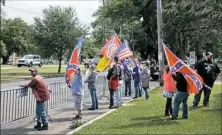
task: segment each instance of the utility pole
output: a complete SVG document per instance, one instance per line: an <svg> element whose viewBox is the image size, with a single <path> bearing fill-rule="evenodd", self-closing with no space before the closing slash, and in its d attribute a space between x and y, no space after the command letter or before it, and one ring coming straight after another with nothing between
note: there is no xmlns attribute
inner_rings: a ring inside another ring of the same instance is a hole
<svg viewBox="0 0 222 135"><path fill-rule="evenodd" d="M0 0L3 5L4 7L5 5L5 0Z"/></svg>
<svg viewBox="0 0 222 135"><path fill-rule="evenodd" d="M106 23L104 15L103 16L103 36L105 42L106 40ZM103 14L105 11L105 5L106 1L104 0L103 1Z"/></svg>
<svg viewBox="0 0 222 135"><path fill-rule="evenodd" d="M162 23L163 23L162 18L162 4L161 0L157 0L157 19L158 35L158 59L159 63L160 77L159 76L160 80L159 78L160 82L160 85L162 85L162 80L163 82L162 77L163 73L164 59L163 44L162 46L163 42L163 38Z"/></svg>

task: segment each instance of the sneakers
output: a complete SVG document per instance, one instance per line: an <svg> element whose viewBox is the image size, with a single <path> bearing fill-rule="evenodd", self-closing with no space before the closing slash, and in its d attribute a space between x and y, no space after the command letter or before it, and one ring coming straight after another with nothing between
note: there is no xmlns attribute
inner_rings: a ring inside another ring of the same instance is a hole
<svg viewBox="0 0 222 135"><path fill-rule="evenodd" d="M48 124L43 124L43 126L38 130L48 130Z"/></svg>
<svg viewBox="0 0 222 135"><path fill-rule="evenodd" d="M96 110L93 108L88 108L88 110Z"/></svg>
<svg viewBox="0 0 222 135"><path fill-rule="evenodd" d="M34 130L35 129L39 130L41 127L41 123L37 122L37 124L38 125L34 126Z"/></svg>
<svg viewBox="0 0 222 135"><path fill-rule="evenodd" d="M71 119L73 120L82 119L82 114L80 115L77 114L76 116Z"/></svg>
<svg viewBox="0 0 222 135"><path fill-rule="evenodd" d="M209 103L204 103L203 106L205 107L209 107Z"/></svg>
<svg viewBox="0 0 222 135"><path fill-rule="evenodd" d="M194 103L193 106L194 107L198 107L198 104Z"/></svg>
<svg viewBox="0 0 222 135"><path fill-rule="evenodd" d="M48 130L48 124L43 124L42 128L41 125L41 123L37 122L37 125L33 127L36 129L40 131L43 130Z"/></svg>

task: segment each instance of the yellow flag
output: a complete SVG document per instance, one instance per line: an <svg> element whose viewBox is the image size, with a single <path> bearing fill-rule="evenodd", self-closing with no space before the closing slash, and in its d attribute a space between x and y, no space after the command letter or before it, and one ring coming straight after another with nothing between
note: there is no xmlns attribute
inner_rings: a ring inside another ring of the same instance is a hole
<svg viewBox="0 0 222 135"><path fill-rule="evenodd" d="M97 70L101 72L105 70L109 65L110 61L106 56L103 56L98 63L96 69L97 67Z"/></svg>

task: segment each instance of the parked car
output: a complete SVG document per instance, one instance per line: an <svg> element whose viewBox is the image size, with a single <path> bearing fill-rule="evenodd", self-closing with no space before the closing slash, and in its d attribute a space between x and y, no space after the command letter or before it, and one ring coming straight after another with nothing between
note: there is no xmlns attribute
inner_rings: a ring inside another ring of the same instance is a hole
<svg viewBox="0 0 222 135"><path fill-rule="evenodd" d="M32 67L34 65L39 65L37 66L41 67L43 62L42 61L40 56L38 55L26 55L24 56L20 59L18 59L17 64L18 67L25 66Z"/></svg>
<svg viewBox="0 0 222 135"><path fill-rule="evenodd" d="M93 64L97 65L100 59L101 58L92 58L94 59L90 59L86 60L85 65L84 63L85 68L89 68L89 66Z"/></svg>

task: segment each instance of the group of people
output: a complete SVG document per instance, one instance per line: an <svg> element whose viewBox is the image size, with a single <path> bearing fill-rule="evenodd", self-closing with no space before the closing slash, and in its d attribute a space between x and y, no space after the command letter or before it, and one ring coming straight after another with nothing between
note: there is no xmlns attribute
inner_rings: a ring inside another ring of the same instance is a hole
<svg viewBox="0 0 222 135"><path fill-rule="evenodd" d="M135 64L133 68L127 64L123 64L119 61L118 57L114 57L114 63L110 67L107 74L108 84L110 95L110 103L109 108L119 108L122 104L122 94L123 84L125 84L125 96L131 96L131 84L132 78L134 82L135 94L134 99L142 96L144 90L146 100L150 99L149 98L149 91L148 93L150 77L149 76L149 63L146 62L139 66L140 65ZM188 116L188 107L187 102L189 95L187 92L187 83L185 78L183 74L179 72L171 73L169 66L166 66L164 70L163 79L164 83L163 90L163 96L167 98L165 112L165 116L172 116L173 120L178 118L179 108L180 104L183 103L183 113L182 117L187 120ZM73 119L82 119L82 101L84 94L84 83L87 82L88 84L88 88L90 92L92 101L92 105L88 110L94 110L98 109L98 101L96 91L96 83L97 73L95 69L95 65L91 65L89 73L88 73L85 78L80 68L78 68L73 77L72 81L72 85L68 85L72 92L73 100L78 113ZM33 69L28 69L33 77L31 81L27 84L19 85L25 87L30 87L33 89L33 93L36 99L36 110L37 124L34 128L38 130L48 130L48 121L46 117L46 111L45 104L50 98L50 91L44 81L42 77L38 74L38 70L35 68L31 68ZM195 95L193 106L197 107L200 101L200 97L203 90L204 94L203 106L209 106L209 100L212 88L215 80L220 72L219 68L212 60L212 54L209 52L205 54L205 58L197 63L194 68L197 72L204 80L204 87L199 93Z"/></svg>
<svg viewBox="0 0 222 135"><path fill-rule="evenodd" d="M164 70L163 79L164 84L163 87L163 96L167 98L165 110L165 116L171 116L172 120L174 120L178 118L179 109L181 102L183 105L183 113L182 118L187 120L188 116L188 107L187 103L189 95L187 92L187 82L183 74L179 72L174 73L170 72L170 70L169 66L166 66ZM220 73L220 69L217 64L213 62L212 52L207 52L205 53L204 54L204 59L203 59L195 64L194 70L201 76L204 82L204 86L203 86L202 90L200 90L198 94L195 94L193 103L193 107L197 107L200 101L200 99L202 91L204 91L204 93L203 106L208 107L209 105L209 100L211 92L213 86L215 81ZM172 109L172 98L174 98L173 107Z"/></svg>
<svg viewBox="0 0 222 135"><path fill-rule="evenodd" d="M130 96L131 98L131 82L133 78L135 90L135 96L133 97L134 99L142 96L142 90L144 91L146 100L148 100L149 96L148 92L150 76L148 66L150 65L147 63L143 63L142 66L134 65L133 70L130 65L124 64L121 61L120 63L118 57L114 57L114 62L110 67L108 71L107 80L108 78L108 85L110 93L110 104L109 108L117 108L122 105L122 96L123 84L125 84L125 91L124 95L126 96Z"/></svg>

